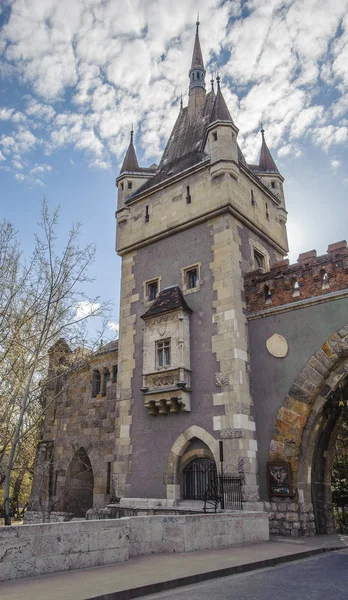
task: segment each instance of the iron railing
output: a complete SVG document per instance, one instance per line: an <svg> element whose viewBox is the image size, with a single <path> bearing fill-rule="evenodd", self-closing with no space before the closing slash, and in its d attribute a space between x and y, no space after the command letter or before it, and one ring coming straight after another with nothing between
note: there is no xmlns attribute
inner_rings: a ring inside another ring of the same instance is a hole
<svg viewBox="0 0 348 600"><path fill-rule="evenodd" d="M232 510L242 510L242 486L240 477L229 473L224 473L218 476L215 464L211 461L207 459L200 459L192 462L184 469L182 487L184 500L204 500L204 511L213 510L216 512L219 505L221 509Z"/></svg>
<svg viewBox="0 0 348 600"><path fill-rule="evenodd" d="M212 481L216 478L217 474L215 464L211 461L210 461L204 459L198 460L191 463L184 469L183 476L183 500L204 500L208 489L209 489Z"/></svg>

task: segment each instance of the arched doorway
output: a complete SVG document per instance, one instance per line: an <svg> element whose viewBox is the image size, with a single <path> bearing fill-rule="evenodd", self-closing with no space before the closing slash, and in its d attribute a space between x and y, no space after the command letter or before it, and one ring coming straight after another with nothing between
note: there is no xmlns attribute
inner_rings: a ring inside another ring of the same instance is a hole
<svg viewBox="0 0 348 600"><path fill-rule="evenodd" d="M330 395L321 412L318 416L318 420L316 442L313 454L311 473L311 493L317 534L328 534L336 532L336 525L334 515L334 507L332 490L333 476L333 462L335 454L337 436L343 422L345 409L348 403L348 379L346 378Z"/></svg>
<svg viewBox="0 0 348 600"><path fill-rule="evenodd" d="M332 462L337 434L343 409L339 402L348 402L347 382L348 378L348 325L327 340L309 360L294 381L278 413L270 446L270 462L280 461L288 463L291 469L294 496L288 499L271 497L271 501L282 504L282 520L270 522L271 533L289 533L306 535L316 533L332 533L335 529L331 487ZM282 531L282 522L287 524L287 530Z"/></svg>
<svg viewBox="0 0 348 600"><path fill-rule="evenodd" d="M185 500L204 500L211 484L216 480L217 474L216 466L214 460L210 458L196 458L186 465L183 470L182 497Z"/></svg>
<svg viewBox="0 0 348 600"><path fill-rule="evenodd" d="M90 460L84 448L80 447L75 453L73 458L69 466L66 478L65 491L65 503L64 510L79 517L84 517L87 510L93 507L93 497L94 479L92 467Z"/></svg>

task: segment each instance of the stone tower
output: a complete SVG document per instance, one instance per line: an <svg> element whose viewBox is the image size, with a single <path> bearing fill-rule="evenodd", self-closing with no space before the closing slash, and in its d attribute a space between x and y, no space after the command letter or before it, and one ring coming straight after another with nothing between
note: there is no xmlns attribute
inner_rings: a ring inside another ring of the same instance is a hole
<svg viewBox="0 0 348 600"><path fill-rule="evenodd" d="M238 144L238 131L225 102L218 77L216 93L205 89L205 71L197 24L191 67L188 106L181 108L159 165L148 168L139 167L133 142L133 135L117 181L118 197L116 248L122 259L118 379L116 409L116 458L113 471L117 495L130 498L156 498L171 504L186 498L182 477L185 468L197 459L211 461L219 471L219 441L223 441L224 471L241 474L243 483L243 501L250 502L259 500L257 440L249 378L249 347L244 295L244 274L255 269L268 270L270 265L282 259L287 252L286 213L281 176L267 147L263 132L259 165L248 165Z"/></svg>

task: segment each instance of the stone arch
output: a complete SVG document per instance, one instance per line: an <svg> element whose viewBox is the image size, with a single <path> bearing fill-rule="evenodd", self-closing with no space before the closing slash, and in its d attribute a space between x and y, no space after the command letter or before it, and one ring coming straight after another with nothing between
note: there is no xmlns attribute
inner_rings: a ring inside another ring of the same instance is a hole
<svg viewBox="0 0 348 600"><path fill-rule="evenodd" d="M328 434L334 437L335 423L327 423L324 418L323 409L329 399L348 374L348 323L324 343L307 362L294 381L278 413L270 445L270 461L284 460L290 463L296 502L300 505L299 510L303 512L312 512L312 465L320 442L320 436L327 436L326 445L329 449L329 441ZM324 486L330 466L329 459L326 463L326 473L321 474Z"/></svg>
<svg viewBox="0 0 348 600"><path fill-rule="evenodd" d="M79 517L84 517L88 509L93 507L94 476L91 462L85 449L81 446L75 452L67 470L65 482L65 491L64 510Z"/></svg>
<svg viewBox="0 0 348 600"><path fill-rule="evenodd" d="M202 441L209 449L217 466L219 463L219 442L212 435L202 428L198 426L190 426L177 438L172 447L168 458L166 479L167 499L176 501L180 499L180 463L181 459L193 438L196 438Z"/></svg>

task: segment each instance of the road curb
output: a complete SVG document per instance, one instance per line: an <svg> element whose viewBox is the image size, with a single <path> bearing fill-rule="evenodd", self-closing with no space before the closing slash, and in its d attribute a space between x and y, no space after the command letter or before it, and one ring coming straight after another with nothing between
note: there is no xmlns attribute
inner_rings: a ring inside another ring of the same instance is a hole
<svg viewBox="0 0 348 600"><path fill-rule="evenodd" d="M213 579L227 576L235 574L240 574L278 565L289 562L333 551L342 550L342 546L317 548L288 555L275 557L253 562L205 572L198 573L167 581L163 581L133 588L90 597L85 600L128 600L177 588Z"/></svg>

